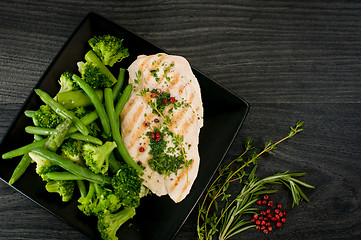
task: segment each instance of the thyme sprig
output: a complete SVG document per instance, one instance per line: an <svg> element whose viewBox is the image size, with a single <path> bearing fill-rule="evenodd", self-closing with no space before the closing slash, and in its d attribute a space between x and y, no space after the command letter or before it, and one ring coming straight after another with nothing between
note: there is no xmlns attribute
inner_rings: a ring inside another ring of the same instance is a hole
<svg viewBox="0 0 361 240"><path fill-rule="evenodd" d="M289 188L292 194L293 202L292 206L297 205L303 200L310 201L302 191L300 186L310 188L314 187L295 178L305 175L303 173L291 173L287 171L283 173L279 173L262 179L255 177L255 173L257 168L257 160L265 153L272 153L278 144L292 137L302 131L303 122L299 121L295 127L291 127L288 135L275 143L270 141L266 143L264 149L258 153L254 152L247 160L244 160L245 155L254 148L252 145L253 138L247 138L244 152L228 164L220 169L217 177L212 183L208 189L202 202L199 207L197 222L198 239L211 239L214 235L218 234L218 238L224 240L255 226L243 218L244 214L251 213L258 209L253 206L259 195L272 193L276 191L268 188L267 184L283 184ZM242 189L232 200L232 195L227 192L229 185L234 182L238 182L243 185ZM232 166L238 161L244 164L234 170ZM255 165L247 175L245 169L252 164ZM221 203L224 205L220 210L218 205ZM246 175L247 179L243 179Z"/></svg>
<svg viewBox="0 0 361 240"><path fill-rule="evenodd" d="M171 119L169 116L165 116L158 108L156 104L155 104L151 101L149 101L148 104L151 108L157 112L158 114L164 121L163 121L166 125L166 126L170 128L172 133L174 134L175 138L177 141L179 146L180 146L183 158L184 158L184 162L187 163L185 152L182 142L183 142L183 135L181 135L181 136L177 134L171 124Z"/></svg>

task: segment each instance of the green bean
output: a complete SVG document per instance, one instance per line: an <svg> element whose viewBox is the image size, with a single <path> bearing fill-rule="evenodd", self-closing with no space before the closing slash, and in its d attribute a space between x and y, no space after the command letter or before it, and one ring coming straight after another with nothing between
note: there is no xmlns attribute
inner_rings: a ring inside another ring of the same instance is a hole
<svg viewBox="0 0 361 240"><path fill-rule="evenodd" d="M57 101L63 106L67 109L73 109L77 107L85 107L91 105L92 103L87 94L82 90L78 90L74 91L71 91L61 92L57 94ZM103 91L99 89L94 91L98 97L102 102L103 98Z"/></svg>
<svg viewBox="0 0 361 240"><path fill-rule="evenodd" d="M115 173L120 169L121 165L121 163L115 158L114 153L111 153L111 154L108 159L109 163L109 167L113 173Z"/></svg>
<svg viewBox="0 0 361 240"><path fill-rule="evenodd" d="M92 50L91 50L87 52L84 57L86 61L90 62L94 64L99 68L101 72L107 75L113 83L114 85L117 81L117 80L114 76L109 70L102 62Z"/></svg>
<svg viewBox="0 0 361 240"><path fill-rule="evenodd" d="M92 112L87 114L83 117L80 120L85 124L83 125L88 125L93 122L98 118L98 115L96 111L94 111ZM77 127L72 126L69 130L69 133L73 133L77 131L79 131L75 128Z"/></svg>
<svg viewBox="0 0 361 240"><path fill-rule="evenodd" d="M50 135L53 131L55 129L51 128L43 128L31 126L27 126L25 129L26 132L30 134L46 135ZM83 123L86 126L98 119L98 115L96 111L94 111L87 114L83 117L80 119ZM71 126L68 132L69 133L74 133L78 131L78 130L75 126Z"/></svg>
<svg viewBox="0 0 361 240"><path fill-rule="evenodd" d="M69 134L68 134L66 138L70 138L87 142L90 142L98 145L102 145L102 141L99 139L95 137L88 135L86 136L80 133L75 133L77 132ZM31 126L27 126L25 129L26 132L30 134L43 135L49 135L53 133L54 131L54 129L50 128L44 128Z"/></svg>
<svg viewBox="0 0 361 240"><path fill-rule="evenodd" d="M54 129L52 128L46 128L30 126L26 126L28 127L25 127L25 131L30 134L39 135L51 135L49 134L53 133Z"/></svg>
<svg viewBox="0 0 361 240"><path fill-rule="evenodd" d="M93 144L101 145L103 144L101 140L95 137L91 136L90 135L86 136L80 133L71 133L73 134L69 134L68 137L76 140L80 140L86 142L95 143Z"/></svg>
<svg viewBox="0 0 361 240"><path fill-rule="evenodd" d="M121 91L121 89L124 83L124 79L125 73L126 70L122 68L120 68L120 69L117 82L113 87L113 101L115 101L118 97Z"/></svg>
<svg viewBox="0 0 361 240"><path fill-rule="evenodd" d="M126 88L124 89L123 93L120 98L117 104L116 103L115 112L115 116L119 117L122 110L129 98L132 91L132 84L128 84Z"/></svg>
<svg viewBox="0 0 361 240"><path fill-rule="evenodd" d="M21 160L17 166L12 174L11 179L10 177L9 183L10 185L14 184L14 182L18 180L26 170L30 164L31 163L31 159L29 155L27 153L25 154L24 154Z"/></svg>
<svg viewBox="0 0 361 240"><path fill-rule="evenodd" d="M43 140L45 138L40 135L35 134L34 136L34 140L37 141Z"/></svg>
<svg viewBox="0 0 361 240"><path fill-rule="evenodd" d="M32 110L25 110L24 112L25 116L32 118L35 114L36 111Z"/></svg>
<svg viewBox="0 0 361 240"><path fill-rule="evenodd" d="M85 135L88 135L89 131L87 128L80 119L75 116L72 112L67 110L67 109L57 102L52 98L45 92L39 89L35 89L36 94L40 97L42 101L50 107L58 114L64 118L65 118L69 117L72 121L77 129L82 133Z"/></svg>
<svg viewBox="0 0 361 240"><path fill-rule="evenodd" d="M97 95L96 95L94 90L83 80L78 76L74 74L73 76L73 80L77 82L82 89L84 90L91 100L97 112L102 124L104 132L106 136L110 136L111 132L109 120L104 107Z"/></svg>
<svg viewBox="0 0 361 240"><path fill-rule="evenodd" d="M123 142L118 125L115 114L114 103L113 105L112 89L108 88L105 88L104 92L105 104L109 118L112 132L113 139L117 144L117 149L119 153L123 159L127 164L135 169L138 173L139 174L141 174L143 170L142 169L132 158L126 148Z"/></svg>
<svg viewBox="0 0 361 240"><path fill-rule="evenodd" d="M45 179L50 180L83 180L86 178L79 176L78 176L74 174L67 171L62 171L64 172L50 172L45 174Z"/></svg>
<svg viewBox="0 0 361 240"><path fill-rule="evenodd" d="M28 144L24 146L13 150L3 154L2 157L4 159L8 159L12 158L26 154L30 151L36 148L43 147L47 141L47 139L44 139L42 140Z"/></svg>
<svg viewBox="0 0 361 240"><path fill-rule="evenodd" d="M70 118L66 118L63 122L58 125L50 135L47 142L46 141L45 147L50 150L54 152L60 147L66 138L68 131L72 124L72 122Z"/></svg>
<svg viewBox="0 0 361 240"><path fill-rule="evenodd" d="M87 194L86 186L85 185L84 181L80 180L78 180L76 181L81 197L85 197Z"/></svg>
<svg viewBox="0 0 361 240"><path fill-rule="evenodd" d="M54 164L55 164L72 173L89 181L95 182L101 184L110 184L111 182L111 177L93 173L91 170L60 156L57 154L51 151L44 149L38 148L33 150L32 151L32 152L49 161Z"/></svg>

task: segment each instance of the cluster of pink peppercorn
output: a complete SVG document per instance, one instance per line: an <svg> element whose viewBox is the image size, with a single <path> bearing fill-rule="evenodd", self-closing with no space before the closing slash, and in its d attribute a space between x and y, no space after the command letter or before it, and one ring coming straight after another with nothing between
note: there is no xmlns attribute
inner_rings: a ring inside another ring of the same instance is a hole
<svg viewBox="0 0 361 240"><path fill-rule="evenodd" d="M250 221L256 224L256 225L255 229L260 230L264 233L267 234L273 230L272 224L279 228L286 222L287 211L286 210L282 211L282 204L278 203L280 204L275 205L273 201L269 200L269 196L264 194L263 198L257 201L256 204L265 206L267 208L264 210L260 210L259 214L254 214L252 219ZM277 207L272 211L271 209L272 207Z"/></svg>

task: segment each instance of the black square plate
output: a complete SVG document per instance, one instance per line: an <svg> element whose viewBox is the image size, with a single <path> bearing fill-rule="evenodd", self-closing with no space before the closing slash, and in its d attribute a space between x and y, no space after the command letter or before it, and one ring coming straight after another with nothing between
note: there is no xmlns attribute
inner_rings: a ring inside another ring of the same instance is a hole
<svg viewBox="0 0 361 240"><path fill-rule="evenodd" d="M204 107L204 126L201 130L199 148L201 162L198 175L190 193L181 203L176 204L167 196L162 197L148 196L143 198L130 227L127 223L119 230L118 235L120 239L172 239L176 234L195 206L219 166L232 143L247 114L249 107L246 102L217 83L195 69L192 70L199 81L201 89ZM59 76L65 71L77 71L77 62L82 60L86 52L90 49L87 42L94 35L110 34L124 39L124 45L129 48L130 56L118 66L126 69L139 55L144 54L148 55L166 51L152 44L135 34L94 13L89 13L64 45L40 79L35 88L39 88L54 96L59 89L58 82ZM67 203L62 202L57 194L52 194L45 191L44 184L34 170L34 164L30 165L28 171L12 186L17 190L50 212L91 238L98 239L99 235L96 229L96 219L92 217L86 217L77 208L77 197ZM27 99L12 125L1 141L0 154L32 142L32 136L25 133L24 128L33 123L22 113L28 109L36 110L42 103L33 91ZM4 181L8 181L20 158L0 161L0 176Z"/></svg>

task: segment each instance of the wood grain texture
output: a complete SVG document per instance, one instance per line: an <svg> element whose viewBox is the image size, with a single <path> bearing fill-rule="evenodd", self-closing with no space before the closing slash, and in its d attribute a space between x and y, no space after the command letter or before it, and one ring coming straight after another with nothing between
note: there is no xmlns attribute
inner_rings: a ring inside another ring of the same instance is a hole
<svg viewBox="0 0 361 240"><path fill-rule="evenodd" d="M265 175L286 170L308 172L303 179L317 188L306 192L312 201L292 209L284 227L266 236L256 231L248 231L233 239L361 239L361 163L361 149L360 145L361 119L361 3L357 1L286 1L282 0L266 1L235 0L221 1L177 1L173 0L157 1L48 1L3 0L0 4L0 138L4 135L15 115L43 72L69 36L87 13L93 11L135 32L172 53L185 56L192 65L248 101L252 108L225 161L230 161L240 153L246 137L252 136L260 149L267 140L276 140L287 134L289 126L300 120L305 120L305 132L285 143L276 150L276 156L268 156L261 161L259 173ZM87 239L83 235L38 206L4 183L0 181L0 239ZM179 233L176 239L196 239L196 212L193 212Z"/></svg>

